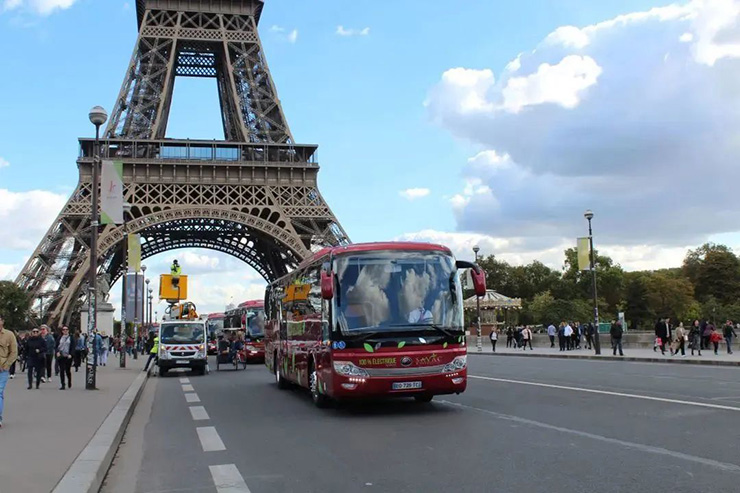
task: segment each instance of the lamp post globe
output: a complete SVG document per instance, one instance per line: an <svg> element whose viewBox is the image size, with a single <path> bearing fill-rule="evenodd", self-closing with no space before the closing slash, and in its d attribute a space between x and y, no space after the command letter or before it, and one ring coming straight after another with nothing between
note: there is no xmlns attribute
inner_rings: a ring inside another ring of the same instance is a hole
<svg viewBox="0 0 740 493"><path fill-rule="evenodd" d="M590 220L594 217L594 213L589 209L585 211L584 216L588 221L592 221Z"/></svg>
<svg viewBox="0 0 740 493"><path fill-rule="evenodd" d="M104 124L108 119L108 115L106 111L103 107L99 106L94 106L89 113L89 119L92 124L96 126L100 126Z"/></svg>
<svg viewBox="0 0 740 493"><path fill-rule="evenodd" d="M476 255L476 258L479 251L480 251L480 247L478 245L474 245L476 246L473 246L473 250Z"/></svg>

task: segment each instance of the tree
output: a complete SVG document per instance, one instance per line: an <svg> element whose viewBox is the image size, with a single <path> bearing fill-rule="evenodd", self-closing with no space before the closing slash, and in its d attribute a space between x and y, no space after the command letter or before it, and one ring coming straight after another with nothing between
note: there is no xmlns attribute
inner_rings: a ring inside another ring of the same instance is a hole
<svg viewBox="0 0 740 493"><path fill-rule="evenodd" d="M683 272L694 286L697 299L702 302L706 302L710 297L714 297L719 302L723 304L732 303L740 297L740 260L727 246L708 243L694 250L690 250L686 256L683 265Z"/></svg>
<svg viewBox="0 0 740 493"><path fill-rule="evenodd" d="M507 262L497 260L493 254L485 258L479 259L478 264L486 273L486 285L488 289L491 289L507 296L511 296L512 287L511 276L512 267Z"/></svg>
<svg viewBox="0 0 740 493"><path fill-rule="evenodd" d="M650 322L656 317L650 306L649 293L645 274L640 273L630 274L627 275L628 280L626 285L625 296L625 317L630 322L632 331L640 327L645 325L649 326Z"/></svg>
<svg viewBox="0 0 740 493"><path fill-rule="evenodd" d="M594 251L594 258L596 274L598 296L606 301L609 312L616 313L617 307L623 298L624 284L624 272L620 265L615 265L611 257L599 255L598 251ZM590 271L582 271L578 269L577 252L576 248L570 248L565 251L565 271L563 275L563 281L570 284L573 293L572 298L589 299L592 295L592 277Z"/></svg>
<svg viewBox="0 0 740 493"><path fill-rule="evenodd" d="M6 328L14 330L18 330L27 328L27 314L31 305L31 301L26 291L17 286L15 283L8 281L0 281L0 316L4 318Z"/></svg>
<svg viewBox="0 0 740 493"><path fill-rule="evenodd" d="M681 277L675 277L662 272L656 272L649 275L647 279L648 297L651 311L658 317L670 317L675 320L682 320L694 305L694 287L688 279Z"/></svg>

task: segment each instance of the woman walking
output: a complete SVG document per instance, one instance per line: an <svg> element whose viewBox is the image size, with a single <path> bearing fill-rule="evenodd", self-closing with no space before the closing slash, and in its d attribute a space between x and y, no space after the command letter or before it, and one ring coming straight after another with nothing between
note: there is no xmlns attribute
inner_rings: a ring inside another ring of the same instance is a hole
<svg viewBox="0 0 740 493"><path fill-rule="evenodd" d="M85 339L82 335L80 330L76 330L74 339L75 341L73 356L73 363L75 368L75 372L78 372L80 366L83 358L85 357L86 347L86 343Z"/></svg>
<svg viewBox="0 0 740 493"><path fill-rule="evenodd" d="M686 357L685 351L686 331L684 327L682 321L675 331L674 337L675 337L674 341L673 346L671 350L673 356L677 355L680 348L682 357Z"/></svg>
<svg viewBox="0 0 740 493"><path fill-rule="evenodd" d="M698 355L701 356L702 342L702 332L699 320L695 320L691 328L689 335L690 342L691 354L693 356L695 350L698 351Z"/></svg>
<svg viewBox="0 0 740 493"><path fill-rule="evenodd" d="M526 352L526 347L528 343L531 351L533 348L531 342L533 335L531 330L529 326L525 326L522 331L521 333L522 341L522 347Z"/></svg>
<svg viewBox="0 0 740 493"><path fill-rule="evenodd" d="M67 387L71 389L71 371L74 349L76 347L74 338L70 334L69 328L65 326L62 329L62 334L56 345L56 360L59 365L59 373L61 384L60 390L65 390ZM65 386L65 378L66 376L67 386Z"/></svg>
<svg viewBox="0 0 740 493"><path fill-rule="evenodd" d="M496 328L494 326L491 331L490 335L490 339L492 347L492 352L496 352L496 345L498 337L498 333Z"/></svg>

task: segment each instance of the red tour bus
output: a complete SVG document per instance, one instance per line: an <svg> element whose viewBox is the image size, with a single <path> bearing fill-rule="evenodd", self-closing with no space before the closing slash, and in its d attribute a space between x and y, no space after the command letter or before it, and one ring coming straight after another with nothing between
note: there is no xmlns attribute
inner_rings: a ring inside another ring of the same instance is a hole
<svg viewBox="0 0 740 493"><path fill-rule="evenodd" d="M265 334L265 321L264 300L251 300L240 304L234 309L226 312L224 328L244 331L245 341L245 354L248 362L263 362L265 359L265 346L264 342Z"/></svg>
<svg viewBox="0 0 740 493"><path fill-rule="evenodd" d="M435 395L461 393L467 388L467 361L459 269L471 268L476 294L485 294L485 273L471 262L456 261L448 247L421 243L392 242L363 244L326 248L306 260L294 271L267 287L265 301L268 320L266 342L266 365L274 374L279 388L286 388L292 383L309 389L315 404L321 408L333 400L374 397L413 397L422 402L430 402Z"/></svg>

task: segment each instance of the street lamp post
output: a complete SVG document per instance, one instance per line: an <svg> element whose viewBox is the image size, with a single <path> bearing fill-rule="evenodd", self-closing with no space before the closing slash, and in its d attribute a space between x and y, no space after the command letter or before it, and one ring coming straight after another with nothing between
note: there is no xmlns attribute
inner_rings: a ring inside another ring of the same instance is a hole
<svg viewBox="0 0 740 493"><path fill-rule="evenodd" d="M149 329L150 321L148 300L148 298L151 294L151 290L149 287L150 279L145 279L145 286L146 284L145 292L143 297L144 305L144 333L148 333Z"/></svg>
<svg viewBox="0 0 740 493"><path fill-rule="evenodd" d="M597 287L595 265L595 257L593 241L592 225L592 221L594 214L591 210L587 210L584 215L588 222L589 230L590 256L590 267L592 278L593 313L594 323L594 329L593 342L596 356L601 354L599 334L599 315L598 310Z"/></svg>
<svg viewBox="0 0 740 493"><path fill-rule="evenodd" d="M125 344L127 336L127 315L126 311L127 291L128 257L128 242L127 217L130 213L132 208L131 204L127 202L123 204L123 232L124 236L122 244L122 268L123 272L122 281L121 325L121 330L119 336L120 343L119 360L119 364L120 368L126 368L126 348Z"/></svg>
<svg viewBox="0 0 740 493"><path fill-rule="evenodd" d="M476 296L477 324L477 335L476 346L478 352L482 352L482 336L481 323L480 300L480 296ZM480 250L479 245L474 245L473 249L475 256L475 262L477 266L478 260L478 254Z"/></svg>
<svg viewBox="0 0 740 493"><path fill-rule="evenodd" d="M136 274L135 305L134 330L134 342L133 353L134 359L138 359L138 351L139 323L142 322L139 318L139 312L140 314L139 305L139 294L138 271ZM145 265L141 265L142 278L145 278L145 273L147 268ZM142 303L141 308L142 315L144 311L144 306ZM142 285L142 291L146 291Z"/></svg>
<svg viewBox="0 0 740 493"><path fill-rule="evenodd" d="M149 318L148 327L148 331L151 332L153 323L152 303L153 297L153 289L150 287L148 290L149 295L148 296L148 320Z"/></svg>
<svg viewBox="0 0 740 493"><path fill-rule="evenodd" d="M95 126L96 132L95 144L93 151L92 175L91 212L91 223L90 256L88 276L88 318L87 337L88 355L92 355L92 359L88 357L86 363L86 390L96 390L96 384L97 353L94 349L94 338L97 327L97 301L96 284L97 262L97 246L99 221L98 210L99 181L100 147L100 127L107 121L108 115L104 108L96 106L89 111L89 120Z"/></svg>

